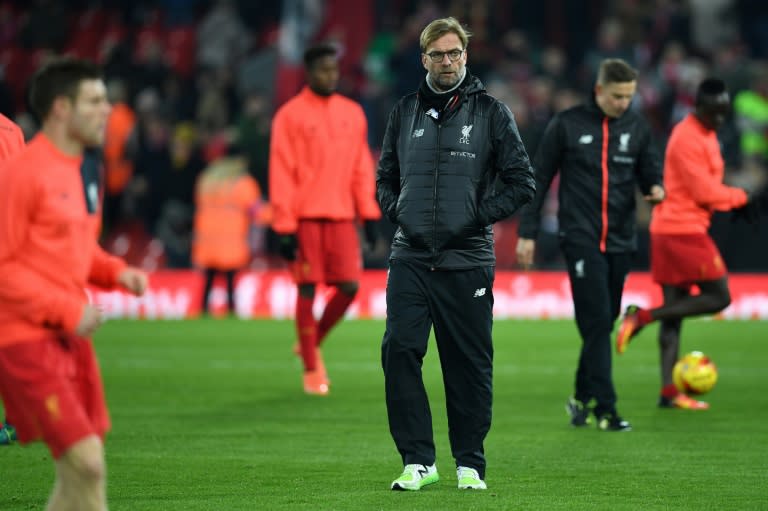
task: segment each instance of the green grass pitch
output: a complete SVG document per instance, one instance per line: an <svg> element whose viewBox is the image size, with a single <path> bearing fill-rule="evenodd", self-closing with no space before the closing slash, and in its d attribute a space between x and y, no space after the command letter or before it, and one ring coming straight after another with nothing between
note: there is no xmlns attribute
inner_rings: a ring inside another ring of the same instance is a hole
<svg viewBox="0 0 768 511"><path fill-rule="evenodd" d="M768 322L689 321L683 328L683 349L706 351L718 365L720 382L708 397L713 409L702 412L657 409L658 369L655 327L643 331L624 356L614 358L614 372L619 398L619 410L635 427L632 433L602 433L593 428L569 428L563 405L571 390L579 342L573 321L498 321L495 325L494 423L486 443L488 492L461 492L456 488L455 471L447 439L444 398L434 341L424 364L424 377L431 400L441 481L419 492L391 492L388 486L403 468L387 429L379 351L383 321L345 321L332 332L323 351L333 386L330 397L307 397L301 390L299 361L291 352L294 336L290 321L253 321L204 319L187 321L109 321L96 336L114 428L107 440L110 509L114 511L293 510L759 510L768 508ZM43 509L54 477L49 455L43 445L0 447L0 511Z"/></svg>

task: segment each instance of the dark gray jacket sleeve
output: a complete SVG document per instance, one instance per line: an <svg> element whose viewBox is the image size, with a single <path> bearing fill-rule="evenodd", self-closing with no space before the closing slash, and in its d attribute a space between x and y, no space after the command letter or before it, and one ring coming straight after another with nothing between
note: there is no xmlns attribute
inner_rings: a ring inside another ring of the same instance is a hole
<svg viewBox="0 0 768 511"><path fill-rule="evenodd" d="M536 192L532 201L522 209L518 232L519 237L529 239L536 239L539 231L541 210L552 182L560 167L563 147L563 140L560 120L560 116L556 115L549 123L539 144L534 160Z"/></svg>
<svg viewBox="0 0 768 511"><path fill-rule="evenodd" d="M489 225L512 215L522 206L530 201L535 193L535 183L532 169L528 155L521 140L518 129L511 112L503 103L496 101L491 119L491 141L493 145L494 165L497 170L502 187L497 194L491 195L480 204L478 210L479 219L485 225Z"/></svg>
<svg viewBox="0 0 768 511"><path fill-rule="evenodd" d="M647 123L643 123L643 138L644 136L643 149L639 155L636 168L638 184L641 190L644 195L649 195L651 186L656 185L663 186L663 169L660 154L653 138L650 128Z"/></svg>
<svg viewBox="0 0 768 511"><path fill-rule="evenodd" d="M386 128L376 174L376 196L382 212L390 221L396 225L396 207L400 191L400 171L397 150L397 143L399 135L400 122L399 103L391 110Z"/></svg>

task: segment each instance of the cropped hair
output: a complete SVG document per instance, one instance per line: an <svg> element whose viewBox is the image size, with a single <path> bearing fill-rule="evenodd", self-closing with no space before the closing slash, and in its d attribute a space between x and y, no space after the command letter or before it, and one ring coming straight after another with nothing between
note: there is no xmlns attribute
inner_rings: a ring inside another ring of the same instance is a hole
<svg viewBox="0 0 768 511"><path fill-rule="evenodd" d="M308 47L304 53L303 58L305 69L309 70L313 67L317 60L328 56L332 56L336 57L338 55L338 51L336 47L329 43L321 43Z"/></svg>
<svg viewBox="0 0 768 511"><path fill-rule="evenodd" d="M449 33L455 33L459 38L462 45L462 50L467 48L469 39L473 34L462 27L458 20L453 17L447 17L434 20L427 25L420 34L420 43L421 51L425 52L430 44L440 38Z"/></svg>
<svg viewBox="0 0 768 511"><path fill-rule="evenodd" d="M612 58L603 60L600 64L597 76L597 83L601 85L605 85L613 83L624 83L636 81L638 76L638 71L632 67L624 60Z"/></svg>
<svg viewBox="0 0 768 511"><path fill-rule="evenodd" d="M85 80L98 80L103 79L103 72L99 66L87 60L68 57L54 59L46 64L36 72L31 81L30 92L30 107L41 122L50 114L53 103L58 97L65 96L74 101L78 94L81 82Z"/></svg>
<svg viewBox="0 0 768 511"><path fill-rule="evenodd" d="M696 106L708 101L707 99L716 97L728 91L725 83L723 80L716 78L705 78L699 85L697 89L695 102Z"/></svg>

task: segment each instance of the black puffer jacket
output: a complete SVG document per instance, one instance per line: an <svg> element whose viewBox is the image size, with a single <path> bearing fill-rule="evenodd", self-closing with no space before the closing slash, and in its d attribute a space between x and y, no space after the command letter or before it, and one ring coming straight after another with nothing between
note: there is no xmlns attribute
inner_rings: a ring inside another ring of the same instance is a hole
<svg viewBox="0 0 768 511"><path fill-rule="evenodd" d="M398 227L393 240L391 258L404 259L436 269L457 269L495 265L492 224L511 215L535 195L533 171L512 115L506 106L487 94L480 80L468 75L437 121L416 93L403 97L393 109L389 118L377 171L377 197L383 213ZM498 176L499 180L498 193L493 190Z"/></svg>
<svg viewBox="0 0 768 511"><path fill-rule="evenodd" d="M539 228L541 209L555 174L560 171L558 220L560 238L570 244L598 247L602 252L630 252L636 250L636 236L635 193L638 186L644 195L649 194L652 186L663 184L661 160L651 135L650 127L640 115L630 110L617 119L607 118L594 101L559 113L550 122L541 140L534 160L537 188L536 198L521 211L519 237L536 240Z"/></svg>

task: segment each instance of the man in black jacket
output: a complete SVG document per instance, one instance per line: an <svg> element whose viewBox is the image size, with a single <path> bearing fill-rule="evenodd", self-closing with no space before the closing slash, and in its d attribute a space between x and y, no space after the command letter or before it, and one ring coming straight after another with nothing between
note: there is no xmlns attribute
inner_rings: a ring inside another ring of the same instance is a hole
<svg viewBox="0 0 768 511"><path fill-rule="evenodd" d="M536 197L522 212L517 250L518 262L525 267L532 265L542 206L555 174L560 171L558 222L561 247L566 260L573 298L576 322L582 338L582 347L575 379L575 392L566 405L572 426L586 426L590 421L590 410L596 415L598 428L605 431L630 431L631 425L619 416L616 409L616 396L611 373L611 330L620 310L623 287L636 246L635 189L638 184L646 200L655 205L664 198L660 157L653 143L649 126L643 118L628 108L636 90L637 72L621 59L606 59L600 64L592 102L558 113L548 124L534 159L537 190ZM594 399L594 410L589 408Z"/></svg>
<svg viewBox="0 0 768 511"><path fill-rule="evenodd" d="M390 485L395 490L417 490L438 480L430 409L421 374L422 360L426 353L430 330L434 327L446 394L450 444L457 465L458 487L464 489L485 489L485 462L483 442L491 423L493 345L491 337L495 257L492 224L509 216L533 197L535 189L532 169L510 110L486 92L481 82L466 71L468 34L453 17L431 22L421 33L422 63L428 74L417 92L403 97L390 113L377 173L377 196L383 213L398 227L392 243L387 286L387 322L382 344L382 358L390 430L405 466L403 474ZM497 176L502 184L498 193L493 192Z"/></svg>

